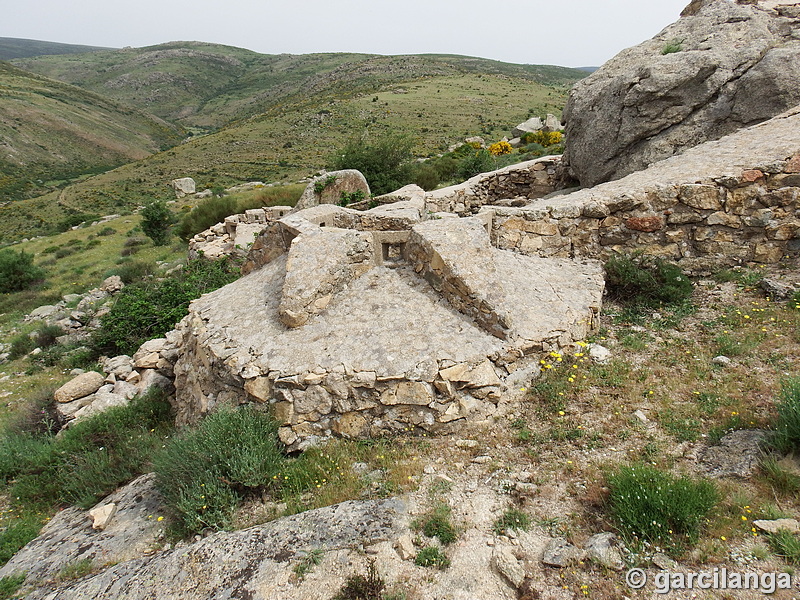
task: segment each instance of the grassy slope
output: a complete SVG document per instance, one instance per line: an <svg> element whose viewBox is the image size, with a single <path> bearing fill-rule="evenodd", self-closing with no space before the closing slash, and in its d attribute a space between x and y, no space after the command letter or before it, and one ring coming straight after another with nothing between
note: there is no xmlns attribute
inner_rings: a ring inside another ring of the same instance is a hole
<svg viewBox="0 0 800 600"><path fill-rule="evenodd" d="M0 136L3 142L0 152L0 199L7 200L43 192L49 187L48 182L105 170L146 156L162 147L174 144L180 139L179 129L134 109L78 88L23 71L7 63L0 62Z"/></svg>
<svg viewBox="0 0 800 600"><path fill-rule="evenodd" d="M100 50L107 50L108 48L60 43L54 42L16 38L0 37L0 60L9 60L17 58L23 58L43 55L66 54L82 53Z"/></svg>
<svg viewBox="0 0 800 600"><path fill-rule="evenodd" d="M549 85L569 85L586 74L573 69L538 65L515 65L483 59L448 55L385 56L357 54L264 55L240 48L198 42L173 42L151 47L68 56L45 56L14 61L25 69L89 89L189 127L218 128L232 121L259 114L298 95L308 96L323 91L337 90L339 94L362 90L376 90L387 84L433 76L464 73L486 73L526 79Z"/></svg>
<svg viewBox="0 0 800 600"><path fill-rule="evenodd" d="M70 210L108 214L130 209L153 198L171 199L171 192L166 183L177 177L194 176L200 188L215 185L228 185L247 180L274 181L293 181L306 176L327 165L332 151L343 144L349 136L368 130L372 136L391 131L403 131L417 138L417 154L424 156L439 151L469 135L483 135L489 140L500 139L530 114L559 113L566 94L565 86L545 86L528 79L510 77L504 74L492 75L462 73L422 78L397 84L379 84L365 74L363 86L370 90L353 90L352 80L344 87L334 83L308 97L296 97L275 105L262 115L243 120L214 134L196 137L187 143L41 197L0 207L0 240L5 242L44 233Z"/></svg>

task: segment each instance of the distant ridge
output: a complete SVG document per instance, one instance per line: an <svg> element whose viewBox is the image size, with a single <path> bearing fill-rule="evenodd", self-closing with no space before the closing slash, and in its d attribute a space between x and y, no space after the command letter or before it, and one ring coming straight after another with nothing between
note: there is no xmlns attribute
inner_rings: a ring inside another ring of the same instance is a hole
<svg viewBox="0 0 800 600"><path fill-rule="evenodd" d="M112 48L68 44L53 42L15 38L0 37L0 60L9 60L19 58L25 58L46 55L58 55L83 53L101 50L108 50Z"/></svg>
<svg viewBox="0 0 800 600"><path fill-rule="evenodd" d="M601 67L593 66L589 66L587 67L575 67L576 70L592 73L598 70Z"/></svg>

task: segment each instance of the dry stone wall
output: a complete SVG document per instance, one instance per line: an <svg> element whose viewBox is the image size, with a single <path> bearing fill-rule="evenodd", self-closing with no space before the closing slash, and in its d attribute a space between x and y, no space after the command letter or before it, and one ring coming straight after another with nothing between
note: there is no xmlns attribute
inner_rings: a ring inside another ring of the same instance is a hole
<svg viewBox="0 0 800 600"><path fill-rule="evenodd" d="M775 263L788 253L798 253L800 225L800 111L795 110L757 126L744 130L715 142L710 142L617 181L545 200L534 201L523 207L483 207L484 212L491 212L492 236L497 246L530 255L606 258L616 252L637 250L681 262L687 269L703 272L726 265L748 262Z"/></svg>
<svg viewBox="0 0 800 600"><path fill-rule="evenodd" d="M253 402L268 406L281 424L280 437L291 449L302 449L332 435L360 438L418 428L431 432L445 432L462 419L482 420L503 410L499 405L510 382L527 378L537 369L538 354L583 339L593 329L603 290L602 268L596 262L528 257L492 248L484 219L455 217L424 219L413 200L361 212L333 206L319 206L295 213L270 226L261 246L251 252L252 269L247 276L194 302L186 319L179 326L182 354L175 366L176 406L179 423L192 423L217 406ZM374 229L330 227L343 224Z"/></svg>

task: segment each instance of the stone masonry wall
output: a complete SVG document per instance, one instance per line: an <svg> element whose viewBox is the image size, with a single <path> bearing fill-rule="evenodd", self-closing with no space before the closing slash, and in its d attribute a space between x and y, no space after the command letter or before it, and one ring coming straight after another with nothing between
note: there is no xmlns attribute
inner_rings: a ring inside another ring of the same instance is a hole
<svg viewBox="0 0 800 600"><path fill-rule="evenodd" d="M482 210L491 213L493 243L498 247L530 255L605 258L616 252L637 250L680 262L687 270L699 273L744 262L776 263L784 256L800 252L800 150L800 111L799 107L768 121L713 142L709 142L619 180L571 193L534 201L522 207L485 206Z"/></svg>

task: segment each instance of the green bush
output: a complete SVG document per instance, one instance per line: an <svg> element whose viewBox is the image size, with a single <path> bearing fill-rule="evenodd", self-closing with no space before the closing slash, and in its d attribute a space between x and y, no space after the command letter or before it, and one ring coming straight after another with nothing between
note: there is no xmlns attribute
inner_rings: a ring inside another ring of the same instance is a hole
<svg viewBox="0 0 800 600"><path fill-rule="evenodd" d="M605 263L606 279L606 289L609 296L625 304L643 306L656 306L660 304L678 304L687 300L691 297L693 287L691 282L678 266L666 262L660 259L638 254L613 256Z"/></svg>
<svg viewBox="0 0 800 600"><path fill-rule="evenodd" d="M40 267L33 265L33 255L22 251L16 251L8 249L0 250L0 293L8 293L27 289L44 278L44 272Z"/></svg>
<svg viewBox="0 0 800 600"><path fill-rule="evenodd" d="M128 406L114 408L76 423L57 437L7 430L0 440L0 478L9 484L9 495L28 508L46 510L61 504L74 504L87 509L122 484L142 473L156 450L171 431L170 403L161 397L154 395L150 397L133 399Z"/></svg>
<svg viewBox="0 0 800 600"><path fill-rule="evenodd" d="M118 275L126 285L130 285L147 277L155 274L156 270L156 264L150 261L138 260L124 259L124 261L117 267L108 272L105 276Z"/></svg>
<svg viewBox="0 0 800 600"><path fill-rule="evenodd" d="M439 503L430 511L415 521L413 525L415 529L420 530L428 537L437 537L442 545L448 545L454 542L457 537L457 532L451 521L451 510L449 506L443 503Z"/></svg>
<svg viewBox="0 0 800 600"><path fill-rule="evenodd" d="M491 171L495 169L495 160L488 151L484 149L480 149L470 153L459 162L457 173L459 177L465 180L481 173Z"/></svg>
<svg viewBox="0 0 800 600"><path fill-rule="evenodd" d="M56 225L57 232L64 232L74 227L76 227L85 223L90 223L100 219L100 215L93 213L75 213L68 216Z"/></svg>
<svg viewBox="0 0 800 600"><path fill-rule="evenodd" d="M146 205L140 212L142 219L141 226L142 230L153 242L154 246L161 246L166 245L171 235L170 231L174 220L173 214L167 206L165 202L157 200Z"/></svg>
<svg viewBox="0 0 800 600"><path fill-rule="evenodd" d="M345 206L362 201L367 196L363 190L356 190L352 192L347 192L343 190L340 193L340 197L339 206Z"/></svg>
<svg viewBox="0 0 800 600"><path fill-rule="evenodd" d="M710 481L692 479L684 476L678 477L649 465L638 465L629 467L621 467L608 478L610 492L608 503L610 513L623 537L633 546L650 546L674 553L679 553L696 542L706 517L718 500L717 490Z"/></svg>
<svg viewBox="0 0 800 600"><path fill-rule="evenodd" d="M15 434L39 436L56 434L62 425L62 418L56 409L56 403L53 396L55 387L45 386L35 391L25 404L10 417L7 423L6 431Z"/></svg>
<svg viewBox="0 0 800 600"><path fill-rule="evenodd" d="M768 441L771 447L784 454L800 450L800 377L791 377L782 382L779 401L776 407L777 411L777 417Z"/></svg>
<svg viewBox="0 0 800 600"><path fill-rule="evenodd" d="M417 566L432 567L436 567L443 570L451 565L450 561L446 556L442 550L434 546L422 548L415 558L415 563Z"/></svg>
<svg viewBox="0 0 800 600"><path fill-rule="evenodd" d="M800 564L800 537L786 529L780 529L774 533L769 534L768 539L770 545L774 552L789 563L797 565Z"/></svg>
<svg viewBox="0 0 800 600"><path fill-rule="evenodd" d="M412 152L413 140L406 135L392 134L374 141L369 140L366 135L352 139L332 157L332 165L336 170L349 169L357 169L365 176L374 195L386 194L412 182L413 158Z"/></svg>
<svg viewBox="0 0 800 600"><path fill-rule="evenodd" d="M166 279L147 281L127 286L119 293L110 311L101 319L101 328L94 334L92 344L97 351L121 354L133 354L144 341L165 335L187 314L190 301L237 279L239 275L238 267L229 259L214 261L198 259L189 262L180 272Z"/></svg>
<svg viewBox="0 0 800 600"><path fill-rule="evenodd" d="M195 235L205 230L218 223L223 222L226 217L237 213L238 207L238 203L233 197L227 196L215 197L204 200L191 210L188 214L184 216L177 228L177 232L178 236L185 240L189 240Z"/></svg>
<svg viewBox="0 0 800 600"><path fill-rule="evenodd" d="M16 360L24 356L33 350L37 346L34 340L29 334L18 334L11 339L11 344L9 354L9 360Z"/></svg>
<svg viewBox="0 0 800 600"><path fill-rule="evenodd" d="M259 492L273 485L273 478L286 467L287 460L282 453L283 447L277 436L277 425L269 416L250 407L244 407L237 410L221 410L206 417L197 429L187 431L172 440L154 461L157 483L167 503L175 512L178 518L178 529L185 535L208 529L223 529L230 527L233 514L239 502L249 493Z"/></svg>
<svg viewBox="0 0 800 600"><path fill-rule="evenodd" d="M508 509L493 523L493 530L496 535L504 535L510 529L514 529L526 531L530 528L531 520L527 514L518 509Z"/></svg>

